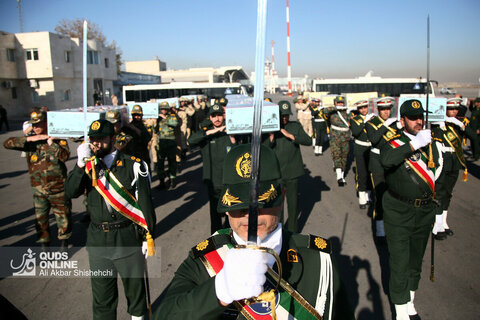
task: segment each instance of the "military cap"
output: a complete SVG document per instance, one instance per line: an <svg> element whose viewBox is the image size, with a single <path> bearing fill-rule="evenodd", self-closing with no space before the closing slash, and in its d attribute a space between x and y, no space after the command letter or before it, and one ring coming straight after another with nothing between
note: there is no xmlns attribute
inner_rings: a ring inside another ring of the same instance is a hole
<svg viewBox="0 0 480 320"><path fill-rule="evenodd" d="M458 109L462 100L461 98L449 98L451 99L447 99L446 105L447 109Z"/></svg>
<svg viewBox="0 0 480 320"><path fill-rule="evenodd" d="M100 120L93 121L89 128L88 136L90 137L99 138L103 138L109 136L111 136L110 137L114 135L114 129L113 124L109 121L105 119L98 119Z"/></svg>
<svg viewBox="0 0 480 320"><path fill-rule="evenodd" d="M224 112L222 106L219 105L219 104L215 104L209 108L208 112L208 116L211 116L212 114L219 113L223 114Z"/></svg>
<svg viewBox="0 0 480 320"><path fill-rule="evenodd" d="M159 107L161 109L170 109L170 106L168 102L167 101L163 101L163 103L162 101Z"/></svg>
<svg viewBox="0 0 480 320"><path fill-rule="evenodd" d="M391 97L383 97L377 100L377 108L392 108L393 106L393 98Z"/></svg>
<svg viewBox="0 0 480 320"><path fill-rule="evenodd" d="M31 124L36 124L46 120L46 112L43 110L37 110L30 113L30 121L27 122Z"/></svg>
<svg viewBox="0 0 480 320"><path fill-rule="evenodd" d="M132 116L134 114L138 114L143 115L143 110L141 106L139 105L134 105L131 112Z"/></svg>
<svg viewBox="0 0 480 320"><path fill-rule="evenodd" d="M292 115L291 109L291 105L289 101L283 100L281 102L280 100L278 104L279 106L280 115L284 115L289 114L287 115Z"/></svg>
<svg viewBox="0 0 480 320"><path fill-rule="evenodd" d="M322 102L322 100L321 99L316 97L312 97L310 100L313 102Z"/></svg>
<svg viewBox="0 0 480 320"><path fill-rule="evenodd" d="M356 102L354 103L356 104L354 104L356 108L359 108L364 107L369 105L369 102L366 100L360 100Z"/></svg>
<svg viewBox="0 0 480 320"><path fill-rule="evenodd" d="M188 101L185 97L181 97L177 100L179 100L179 102L187 102Z"/></svg>
<svg viewBox="0 0 480 320"><path fill-rule="evenodd" d="M345 102L345 98L343 96L339 95L335 97L334 102L346 103Z"/></svg>
<svg viewBox="0 0 480 320"><path fill-rule="evenodd" d="M228 103L228 99L223 97L219 99L218 102L221 106L226 106Z"/></svg>
<svg viewBox="0 0 480 320"><path fill-rule="evenodd" d="M414 116L423 115L425 112L420 101L415 99L411 99L404 102L402 104L400 108L400 116Z"/></svg>
<svg viewBox="0 0 480 320"><path fill-rule="evenodd" d="M223 166L223 185L220 199L217 208L217 212L224 212L249 208L250 198L251 170L251 144L243 144L232 148L226 155ZM277 158L274 151L266 146L261 145L260 158L260 167L258 181L258 208L270 208L280 206L282 202L281 174Z"/></svg>
<svg viewBox="0 0 480 320"><path fill-rule="evenodd" d="M170 105L171 108L176 108L176 102L171 102Z"/></svg>
<svg viewBox="0 0 480 320"><path fill-rule="evenodd" d="M120 116L120 112L117 110L109 110L106 114L105 118L110 122L113 124L114 124L120 121L121 117Z"/></svg>

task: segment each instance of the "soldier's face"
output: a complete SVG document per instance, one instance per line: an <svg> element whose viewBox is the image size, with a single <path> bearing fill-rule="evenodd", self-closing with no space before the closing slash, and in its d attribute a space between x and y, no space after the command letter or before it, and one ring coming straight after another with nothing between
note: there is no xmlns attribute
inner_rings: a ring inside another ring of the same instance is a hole
<svg viewBox="0 0 480 320"><path fill-rule="evenodd" d="M367 114L368 110L368 106L364 106L359 108L358 109L359 113L364 116Z"/></svg>
<svg viewBox="0 0 480 320"><path fill-rule="evenodd" d="M215 113L211 115L210 114L210 119L214 127L217 128L222 126L224 122L224 115L221 113Z"/></svg>
<svg viewBox="0 0 480 320"><path fill-rule="evenodd" d="M139 114L133 114L132 117L134 121L138 122L142 121L143 115Z"/></svg>
<svg viewBox="0 0 480 320"><path fill-rule="evenodd" d="M447 117L456 117L458 113L458 109L447 109L446 113Z"/></svg>
<svg viewBox="0 0 480 320"><path fill-rule="evenodd" d="M257 229L257 236L263 240L268 234L272 232L277 228L279 221L279 215L281 211L281 206L271 208L265 208L259 209ZM229 218L229 222L231 227L235 233L241 237L245 241L247 241L248 235L248 227L249 209L243 209L241 210L236 210L226 213Z"/></svg>
<svg viewBox="0 0 480 320"><path fill-rule="evenodd" d="M424 121L423 116L424 115L420 115L416 116L405 116L400 119L400 121L402 125L409 134L416 135L421 129L422 131Z"/></svg>
<svg viewBox="0 0 480 320"><path fill-rule="evenodd" d="M288 123L290 115L286 114L285 115L281 115L281 119L284 126L285 125Z"/></svg>
<svg viewBox="0 0 480 320"><path fill-rule="evenodd" d="M47 126L47 122L45 121L41 121L41 122L34 124L32 124L32 128L34 133L37 135L44 134L46 134L48 130Z"/></svg>
<svg viewBox="0 0 480 320"><path fill-rule="evenodd" d="M385 121L386 120L390 117L391 113L391 109L389 108L381 108L383 109L379 109L378 112L381 119Z"/></svg>
<svg viewBox="0 0 480 320"><path fill-rule="evenodd" d="M90 137L90 142L93 146L93 151L96 157L101 158L105 157L107 155L112 152L113 152L113 145L114 147L113 141L114 137L106 136L108 137L101 137L103 138L95 137Z"/></svg>

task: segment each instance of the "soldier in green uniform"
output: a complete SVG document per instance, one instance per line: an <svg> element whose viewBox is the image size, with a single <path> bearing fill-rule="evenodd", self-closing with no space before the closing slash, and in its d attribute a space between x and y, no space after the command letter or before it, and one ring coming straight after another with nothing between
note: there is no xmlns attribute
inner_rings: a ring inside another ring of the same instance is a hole
<svg viewBox="0 0 480 320"><path fill-rule="evenodd" d="M151 135L146 127L143 122L143 110L140 105L134 105L131 112L132 119L130 127L135 133L133 141L134 150L132 155L146 162L150 167L150 157L148 148L148 144L152 136Z"/></svg>
<svg viewBox="0 0 480 320"><path fill-rule="evenodd" d="M368 166L371 143L368 139L367 133L365 127L366 124L375 114L367 114L369 103L367 100L362 100L355 103L358 113L358 114L350 119L350 127L354 141L354 151L353 151L356 163L356 173L357 187L360 209L366 209L368 200L369 186L369 175Z"/></svg>
<svg viewBox="0 0 480 320"><path fill-rule="evenodd" d="M383 196L387 188L385 181L384 169L380 162L380 151L383 145L395 135L397 134L398 127L397 126L396 118L390 118L394 100L390 97L382 97L376 101L378 116L375 116L370 119L365 126L368 138L372 145L370 151L369 166L374 192L374 209L372 218L375 220L375 232L377 240L382 243L385 241L385 235L383 219L383 206L382 202Z"/></svg>
<svg viewBox="0 0 480 320"><path fill-rule="evenodd" d="M168 162L168 172L170 183L170 189L175 188L176 184L175 179L177 170L176 153L175 129L179 124L176 115L170 111L170 107L167 101L163 101L160 106L159 115L155 129L158 135L158 152L157 150L158 162L157 173L159 180L159 188L162 189L166 187L164 179L166 175L165 170L165 158Z"/></svg>
<svg viewBox="0 0 480 320"><path fill-rule="evenodd" d="M440 211L434 198L435 188L435 180L440 172L435 171L438 166L438 151L435 145L431 143L432 135L430 130L426 129L422 130L424 123L424 110L420 101L413 99L404 102L400 108L400 122L404 129L398 134L393 136L381 149L380 160L385 169L385 177L388 188L383 197L385 231L390 257L390 274L389 289L390 299L395 306L397 320L420 319L413 304L416 290L418 289L422 267L422 260L436 214ZM429 149L431 145L433 160L431 164Z"/></svg>
<svg viewBox="0 0 480 320"><path fill-rule="evenodd" d="M442 172L437 182L436 190L437 199L441 201L442 214L436 216L436 221L432 231L436 240L442 240L446 239L447 235L452 236L453 232L447 224L448 209L454 188L459 174L459 170L464 169L463 181L467 181L467 174L468 174L466 162L463 151L463 140L465 136L471 139L472 143L478 143L476 134L470 126L469 120L463 117L463 121L456 118L459 110L461 99L455 98L447 100L446 121L433 129L434 136L442 141L438 143L438 147L442 153L443 163Z"/></svg>
<svg viewBox="0 0 480 320"><path fill-rule="evenodd" d="M219 211L226 212L232 228L220 230L209 238L193 247L188 256L177 270L163 300L152 318L157 319L258 319L260 315L267 316L271 314L270 303L256 303L249 307L242 307L243 299L258 295L272 284L270 275L274 276L278 270L274 265L275 259L261 251L249 249L233 249L233 246L245 244L247 237L250 197L249 193L251 178L251 144L236 146L228 153L223 166L223 183L222 196L218 205ZM282 277L285 281L276 297L276 313L279 319L287 319L289 315L298 319L311 319L315 316L326 320L337 319L354 319L347 301L343 285L330 255L331 250L330 241L317 236L296 234L286 230L279 222L284 193L282 189L280 168L274 152L262 144L260 155L258 235L257 243L261 246L273 249L280 257L283 271ZM291 296L283 289L290 286L299 296L296 302L292 301Z"/></svg>
<svg viewBox="0 0 480 320"><path fill-rule="evenodd" d="M220 105L216 104L209 109L209 118L211 125L207 127L203 127L191 136L188 141L191 146L198 146L201 148L203 164L203 182L207 185L210 205L210 211L211 231L212 235L216 231L222 228L222 214L217 211L217 206L222 186L222 170L218 169L222 167L225 157L233 145L235 145L235 138L226 134L225 118L223 109ZM227 220L224 225L228 224Z"/></svg>
<svg viewBox="0 0 480 320"><path fill-rule="evenodd" d="M323 146L325 138L327 131L327 125L325 121L325 115L323 111L321 99L317 98L312 98L311 100L310 109L312 117L312 122L313 134L312 138L314 146L314 155L318 156L323 154Z"/></svg>
<svg viewBox="0 0 480 320"><path fill-rule="evenodd" d="M345 98L342 96L337 96L334 100L335 107L326 109L330 125L330 147L337 180L339 186L343 187L346 183L344 176L346 168L348 155L349 151L350 133L349 125L348 121L347 108L345 104Z"/></svg>
<svg viewBox="0 0 480 320"><path fill-rule="evenodd" d="M27 161L33 195L36 220L37 242L39 242L45 251L49 245L51 240L49 224L49 213L51 209L56 219L58 231L57 235L60 242L60 246L62 250L66 250L72 231L71 201L65 197L64 186L67 174L65 163L68 159L70 155L68 144L66 140L52 138L47 135L47 116L45 111L41 110L31 112L29 122L32 126L33 135L8 138L4 143L4 148L22 151L26 153L26 157Z"/></svg>
<svg viewBox="0 0 480 320"><path fill-rule="evenodd" d="M115 148L119 151L124 153L128 155L133 155L135 147L134 144L133 137L132 135L136 134L127 126L123 126L123 122L122 117L119 110L111 110L106 113L105 119L112 123L114 127L115 137Z"/></svg>
<svg viewBox="0 0 480 320"><path fill-rule="evenodd" d="M300 148L300 145L310 146L312 141L311 138L303 129L301 124L296 121L289 121L290 115L292 115L290 103L286 101L279 102L280 116L280 131L269 134L265 141L266 145L274 150L279 162L282 176L282 180L283 186L286 191L286 196L288 212L288 230L292 232L298 232L298 217L299 211L298 204L299 192L298 194L299 181L299 177L305 174L303 161ZM279 219L283 224L283 211Z"/></svg>
<svg viewBox="0 0 480 320"><path fill-rule="evenodd" d="M117 273L121 276L128 305L127 310L133 319L142 319L147 310L144 280L145 254L147 250L147 240L152 238L156 220L151 198L149 176L147 164L134 156L129 156L115 149L115 139L113 125L106 120L98 120L91 123L88 134L91 144L83 143L77 148L78 163L69 174L66 183L66 195L73 199L86 193L88 210L91 216L91 222L88 228L86 245L89 257L90 272L99 272L99 276L91 275L93 319L116 319L116 310L118 302Z"/></svg>
<svg viewBox="0 0 480 320"><path fill-rule="evenodd" d="M473 104L474 108L471 112L471 119L470 117L471 126L472 130L474 130L477 136L477 141L475 144L475 141L471 140L470 142L472 150L472 154L474 161L478 160L480 157L480 97L478 97L474 100Z"/></svg>

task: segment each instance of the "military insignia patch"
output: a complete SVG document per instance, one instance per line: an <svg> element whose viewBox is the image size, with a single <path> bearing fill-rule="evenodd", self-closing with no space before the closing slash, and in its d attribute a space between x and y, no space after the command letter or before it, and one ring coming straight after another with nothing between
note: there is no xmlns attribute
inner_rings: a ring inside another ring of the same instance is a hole
<svg viewBox="0 0 480 320"><path fill-rule="evenodd" d="M449 131L447 134L447 138L450 142L451 141L455 140L456 137L455 136L452 132Z"/></svg>
<svg viewBox="0 0 480 320"><path fill-rule="evenodd" d="M119 166L123 166L123 162L121 160L117 160L116 165L116 166L121 167Z"/></svg>
<svg viewBox="0 0 480 320"><path fill-rule="evenodd" d="M246 178L247 179L251 177L251 154L247 152L237 159L236 164L236 171L238 175L242 178Z"/></svg>
<svg viewBox="0 0 480 320"><path fill-rule="evenodd" d="M293 249L289 249L287 252L287 260L288 262L292 262L297 263L298 261L298 256L297 252Z"/></svg>
<svg viewBox="0 0 480 320"><path fill-rule="evenodd" d="M320 249L325 249L327 246L327 242L323 239L319 237L316 237L314 241L315 245Z"/></svg>
<svg viewBox="0 0 480 320"><path fill-rule="evenodd" d="M137 159L133 156L132 155L130 159L132 160L134 160Z"/></svg>
<svg viewBox="0 0 480 320"><path fill-rule="evenodd" d="M32 162L36 162L38 160L38 156L34 154L34 155L31 156L30 161Z"/></svg>
<svg viewBox="0 0 480 320"><path fill-rule="evenodd" d="M101 126L99 121L94 121L91 125L91 129L94 130L98 130L100 127Z"/></svg>
<svg viewBox="0 0 480 320"><path fill-rule="evenodd" d="M331 246L328 240L325 239L321 237L312 235L309 235L309 241L308 248L318 250L327 253L331 254Z"/></svg>
<svg viewBox="0 0 480 320"><path fill-rule="evenodd" d="M282 108L283 110L287 110L288 108L288 104L282 104Z"/></svg>
<svg viewBox="0 0 480 320"><path fill-rule="evenodd" d="M278 194L276 189L274 187L272 183L270 189L265 192L261 195L259 196L258 201L267 203L273 200L277 197Z"/></svg>
<svg viewBox="0 0 480 320"><path fill-rule="evenodd" d="M413 154L409 159L410 161L417 162L419 159L420 161L421 155L419 152L417 152Z"/></svg>
<svg viewBox="0 0 480 320"><path fill-rule="evenodd" d="M417 101L413 101L411 105L413 107L411 108L417 109L421 107L421 104Z"/></svg>
<svg viewBox="0 0 480 320"><path fill-rule="evenodd" d="M134 160L137 162L141 162L141 159L137 158Z"/></svg>
<svg viewBox="0 0 480 320"><path fill-rule="evenodd" d="M386 134L385 133L387 139L391 139L394 135L391 131L387 131Z"/></svg>
<svg viewBox="0 0 480 320"><path fill-rule="evenodd" d="M242 203L242 201L237 197L233 196L229 194L229 190L228 188L225 192L225 193L222 198L222 203L226 206L233 206L231 205Z"/></svg>
<svg viewBox="0 0 480 320"><path fill-rule="evenodd" d="M67 141L63 140L62 140L58 143L62 146L66 146L67 145Z"/></svg>
<svg viewBox="0 0 480 320"><path fill-rule="evenodd" d="M207 248L209 243L208 239L203 241L198 244L197 244L196 248L198 251L202 251Z"/></svg>

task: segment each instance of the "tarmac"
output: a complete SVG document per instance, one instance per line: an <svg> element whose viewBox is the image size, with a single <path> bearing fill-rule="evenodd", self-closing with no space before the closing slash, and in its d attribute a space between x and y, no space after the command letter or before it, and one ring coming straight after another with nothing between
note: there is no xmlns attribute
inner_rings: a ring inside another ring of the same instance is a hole
<svg viewBox="0 0 480 320"><path fill-rule="evenodd" d="M372 209L363 210L359 208L356 194L354 177L355 164L350 157L348 162L345 188L338 187L333 170L331 155L328 147L322 156L314 156L312 147L301 146L306 174L300 178L300 207L299 226L302 233L319 235L332 241L333 253L342 279L347 289L351 306L359 320L382 319L392 319L393 308L388 299L388 250L386 246L375 243L373 234ZM91 288L88 276L14 276L12 266L18 266L27 250L38 246L35 242L34 212L26 162L19 152L3 149L0 153L0 242L0 294L29 319L91 319ZM480 308L480 278L476 275L480 261L478 234L480 223L480 203L475 200L480 193L480 161L467 163L470 171L468 182L462 182L460 173L449 211L448 221L455 234L446 240L435 242L435 282L430 281L430 259L431 245L429 241L424 259L422 277L415 301L416 308L423 319L477 319ZM157 217L156 236L157 256L148 259L152 305L155 310L175 272L192 247L209 236L209 215L207 189L201 181L201 157L199 149L193 149L188 154L179 174L177 187L173 190L155 190L158 181L154 173L152 184L153 189L152 196ZM87 223L80 222L85 212L82 198L73 199L73 233L67 261L77 261L79 269L88 267L88 259L85 247ZM130 319L120 279L117 319ZM76 164L76 144L70 141L71 159L66 163L69 170ZM8 137L22 135L18 125L14 125L18 130L0 133L0 142ZM52 214L50 220L52 235L56 234L55 220ZM284 98L275 94L274 102ZM54 239L51 246L59 245L58 240ZM37 271L42 267L37 259ZM0 300L0 306L4 306L5 300Z"/></svg>

